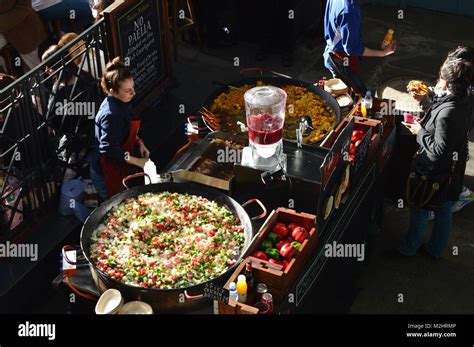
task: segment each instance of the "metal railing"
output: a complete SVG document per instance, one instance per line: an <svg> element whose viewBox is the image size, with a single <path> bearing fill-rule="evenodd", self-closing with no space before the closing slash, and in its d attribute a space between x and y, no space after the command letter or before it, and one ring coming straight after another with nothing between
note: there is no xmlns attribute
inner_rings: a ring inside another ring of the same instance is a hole
<svg viewBox="0 0 474 347"><path fill-rule="evenodd" d="M109 59L107 51L104 20L102 19L42 63L0 92L0 239L11 239L18 234L18 230L26 229L39 217L46 215L57 200L58 192L65 173L81 170L83 156L91 146L93 141L94 117L103 98L99 81L106 63Z"/></svg>

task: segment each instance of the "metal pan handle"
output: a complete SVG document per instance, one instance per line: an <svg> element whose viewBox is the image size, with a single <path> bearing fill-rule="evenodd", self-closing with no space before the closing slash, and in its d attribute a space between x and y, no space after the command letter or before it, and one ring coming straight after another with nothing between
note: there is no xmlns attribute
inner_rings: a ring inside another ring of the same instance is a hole
<svg viewBox="0 0 474 347"><path fill-rule="evenodd" d="M122 181L123 186L128 190L131 189L127 186L126 182L134 178L146 176L151 184L151 179L149 175L143 172L139 173L138 173L130 175L124 178Z"/></svg>
<svg viewBox="0 0 474 347"><path fill-rule="evenodd" d="M268 71L273 75L279 77L287 78L288 79L292 79L292 76L287 75L274 71Z"/></svg>
<svg viewBox="0 0 474 347"><path fill-rule="evenodd" d="M245 68L240 70L240 74L243 78L243 75L247 72L256 71L260 73L260 77L263 77L263 69L259 67L255 67L253 68Z"/></svg>
<svg viewBox="0 0 474 347"><path fill-rule="evenodd" d="M251 218L252 221L258 220L263 218L266 217L267 213L267 210L263 203L259 200L255 198L251 199L250 199L241 206L244 207L245 207L251 204L252 203L256 203L259 205L263 212L259 215Z"/></svg>
<svg viewBox="0 0 474 347"><path fill-rule="evenodd" d="M202 294L196 295L192 295L188 294L187 290L184 290L184 293L186 300L191 301L196 301L200 300L204 298L204 295Z"/></svg>

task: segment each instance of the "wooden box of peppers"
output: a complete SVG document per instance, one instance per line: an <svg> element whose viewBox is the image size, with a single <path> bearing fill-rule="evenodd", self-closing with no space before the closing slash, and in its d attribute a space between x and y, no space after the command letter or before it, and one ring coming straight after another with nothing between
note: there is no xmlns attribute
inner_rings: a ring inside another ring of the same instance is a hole
<svg viewBox="0 0 474 347"><path fill-rule="evenodd" d="M279 208L271 213L261 228L248 251L249 255L236 270L229 279L224 288L229 289L230 282L237 282L238 275L245 274L246 263L251 262L254 281L254 288L248 288L247 303L234 302L230 305L219 304L219 314L255 314L259 311L255 306L258 300L255 286L259 283L264 283L267 287L268 291L273 297L274 312L278 312L278 307L286 297L291 287L308 259L315 249L318 242L318 236L316 228L316 216L304 213L298 213L289 209Z"/></svg>

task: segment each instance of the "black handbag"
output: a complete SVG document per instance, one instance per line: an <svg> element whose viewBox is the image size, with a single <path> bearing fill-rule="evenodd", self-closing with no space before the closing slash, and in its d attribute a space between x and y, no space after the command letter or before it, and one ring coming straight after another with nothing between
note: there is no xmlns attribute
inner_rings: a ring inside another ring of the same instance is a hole
<svg viewBox="0 0 474 347"><path fill-rule="evenodd" d="M411 173L409 174L406 186L406 200L410 206L429 209L435 209L440 207L449 200L449 195L455 175L456 165L459 162L453 159L451 163L451 168L447 173L440 170L429 169L417 162L416 158L421 152L421 148L415 153ZM469 133L469 131L459 147L458 152L462 146L466 143Z"/></svg>
<svg viewBox="0 0 474 347"><path fill-rule="evenodd" d="M410 174L409 174L406 186L406 200L410 206L415 207L431 209L435 209L440 207L449 200L448 197L454 176L456 163L453 159L450 172L446 173L434 175L414 165ZM415 155L415 157L419 154L419 150Z"/></svg>

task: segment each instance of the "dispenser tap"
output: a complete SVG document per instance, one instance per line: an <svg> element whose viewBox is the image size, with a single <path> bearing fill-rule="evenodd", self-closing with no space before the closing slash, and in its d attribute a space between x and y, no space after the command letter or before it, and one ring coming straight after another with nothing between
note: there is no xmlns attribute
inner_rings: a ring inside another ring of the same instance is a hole
<svg viewBox="0 0 474 347"><path fill-rule="evenodd" d="M297 130L296 131L297 146L298 148L302 148L303 141L303 137L307 130L313 131L314 129L312 126L312 121L310 117L308 116L304 116L300 118L300 120L299 125Z"/></svg>

